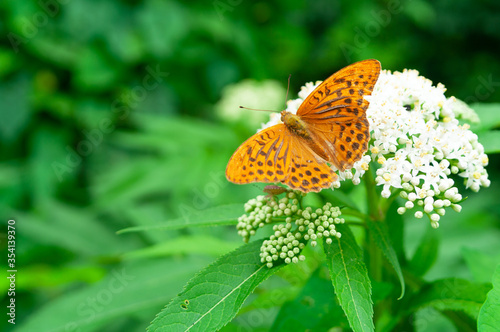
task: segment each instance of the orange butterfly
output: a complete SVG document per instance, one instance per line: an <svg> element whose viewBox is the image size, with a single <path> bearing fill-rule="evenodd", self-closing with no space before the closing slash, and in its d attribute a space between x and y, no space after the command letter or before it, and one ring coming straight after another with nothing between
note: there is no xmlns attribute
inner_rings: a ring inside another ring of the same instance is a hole
<svg viewBox="0 0 500 332"><path fill-rule="evenodd" d="M239 147L230 159L226 169L226 176L229 181L239 184L254 182L283 183L291 188L306 192L318 192L323 188L329 188L338 177L329 164L342 171L349 168L362 157L367 148L370 137L366 113L369 103L363 96L370 95L379 76L381 67L380 62L372 59L358 62L339 70L319 85L301 104L296 115L285 111L280 112L282 123L265 129L252 136Z"/></svg>

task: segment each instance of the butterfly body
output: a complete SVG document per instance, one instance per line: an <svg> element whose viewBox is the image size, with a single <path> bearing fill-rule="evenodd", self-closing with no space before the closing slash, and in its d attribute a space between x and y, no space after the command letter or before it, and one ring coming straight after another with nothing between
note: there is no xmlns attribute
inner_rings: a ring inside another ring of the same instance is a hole
<svg viewBox="0 0 500 332"><path fill-rule="evenodd" d="M320 145L317 143L321 139L316 135L315 135L313 130L309 130L308 124L304 121L299 116L289 112L283 111L281 113L282 116L281 119L284 124L291 133L302 139L302 143L308 146L312 150L319 156L325 160L332 161L333 158L329 156L333 153L331 149L324 149L328 146L326 144Z"/></svg>
<svg viewBox="0 0 500 332"><path fill-rule="evenodd" d="M254 182L283 183L291 188L305 192L316 191L330 187L338 178L331 166L343 171L359 160L367 149L370 136L366 112L369 102L363 97L371 94L380 72L380 63L376 60L364 60L346 67L335 73L317 87L303 102L295 114L285 111L280 112L282 123L267 128L252 136L239 147L231 158L226 169L226 176L229 181L240 184Z"/></svg>
<svg viewBox="0 0 500 332"><path fill-rule="evenodd" d="M307 140L311 140L311 135L308 129L307 130L307 125L304 121L300 119L300 117L292 113L285 111L281 111L281 120L284 124L290 131L298 136L303 138Z"/></svg>

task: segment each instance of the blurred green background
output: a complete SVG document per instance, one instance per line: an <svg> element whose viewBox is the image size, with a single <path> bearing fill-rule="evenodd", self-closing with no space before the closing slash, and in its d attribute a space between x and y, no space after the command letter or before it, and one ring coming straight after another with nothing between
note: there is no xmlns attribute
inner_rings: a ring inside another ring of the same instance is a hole
<svg viewBox="0 0 500 332"><path fill-rule="evenodd" d="M497 0L385 1L261 1L227 0L204 1L64 0L31 1L3 0L0 5L0 215L3 225L10 219L16 219L17 243L17 325L20 331L73 331L76 326L85 326L79 331L143 331L150 321L196 271L241 243L233 227L116 235L116 231L130 226L151 225L217 205L240 202L261 193L262 185L234 186L224 179L225 166L234 149L256 129L262 117L237 109L237 105L276 109L283 109L288 74L292 74L290 93L291 99L305 82L321 80L350 63L367 58L378 58L386 70L416 69L427 78L446 85L448 94L473 104L500 102L500 4ZM491 156L489 169L492 186L471 197L461 214L449 212L441 223L443 249L430 278L450 275L472 277L459 251L466 247L477 255L498 251L499 209L494 198L499 196L497 157ZM423 233L428 224L408 218L417 235ZM6 225L0 229L2 253L6 252ZM3 277L1 297L6 300L7 283ZM12 328L3 317L0 327Z"/></svg>

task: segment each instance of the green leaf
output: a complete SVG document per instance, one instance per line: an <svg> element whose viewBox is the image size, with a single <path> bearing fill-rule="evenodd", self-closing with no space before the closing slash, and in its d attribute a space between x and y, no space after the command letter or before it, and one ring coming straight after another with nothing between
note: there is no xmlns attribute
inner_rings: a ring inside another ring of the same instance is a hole
<svg viewBox="0 0 500 332"><path fill-rule="evenodd" d="M117 63L108 58L107 55L96 48L91 47L83 49L76 61L74 79L77 86L83 90L93 91L93 92L107 89L112 87L118 80L121 74L121 69Z"/></svg>
<svg viewBox="0 0 500 332"><path fill-rule="evenodd" d="M207 260L193 259L184 259L180 265L178 261L164 260L143 260L118 267L110 271L108 276L99 282L79 290L68 293L49 303L31 315L16 331L21 332L40 331L60 332L71 331L100 331L107 330L103 327L126 317L133 317L137 312L148 311L152 314L175 295L175 290L181 287L185 280L203 265L207 263Z"/></svg>
<svg viewBox="0 0 500 332"><path fill-rule="evenodd" d="M493 131L487 131L477 132L478 137L478 141L483 145L485 153L489 154L490 153L499 153L500 151L500 131L496 130L491 130Z"/></svg>
<svg viewBox="0 0 500 332"><path fill-rule="evenodd" d="M471 248L462 248L461 252L470 271L473 276L474 280L478 282L490 282L495 270L497 264L500 260L500 255L489 255L479 250Z"/></svg>
<svg viewBox="0 0 500 332"><path fill-rule="evenodd" d="M326 270L320 267L315 271L306 284L299 295L292 301L285 303L281 308L270 331L326 331L335 326L346 327L347 323L341 309L335 300L334 291L332 284Z"/></svg>
<svg viewBox="0 0 500 332"><path fill-rule="evenodd" d="M408 300L411 305L410 311L414 311L424 307L430 306L440 311L452 310L457 311L462 311L475 320L484 301L485 301L487 292L491 289L491 285L485 284L473 283L467 280L455 278L448 278L435 281L424 286L417 295Z"/></svg>
<svg viewBox="0 0 500 332"><path fill-rule="evenodd" d="M39 209L38 214L15 211L15 215L27 222L18 224L19 230L33 242L43 244L54 245L74 252L83 257L104 254L111 255L128 250L135 246L131 243L122 241L103 223L98 220L95 215L91 213L86 209L79 208L53 199L47 199L44 204Z"/></svg>
<svg viewBox="0 0 500 332"><path fill-rule="evenodd" d="M460 311L445 310L440 313L449 320L453 324L457 331L464 332L473 332L477 331L477 326L476 319L473 319L465 313ZM450 330L448 329L444 329L442 328L437 331Z"/></svg>
<svg viewBox="0 0 500 332"><path fill-rule="evenodd" d="M141 259L151 257L164 257L173 255L198 254L207 254L215 256L219 256L237 248L242 242L230 242L212 236L204 235L194 235L192 236L184 236L175 238L152 246L127 253L124 257L126 259Z"/></svg>
<svg viewBox="0 0 500 332"><path fill-rule="evenodd" d="M234 317L245 300L258 285L277 271L279 267L270 269L264 264L260 262L259 249L262 244L260 240L245 245L230 253L220 258L214 263L203 270L199 274L189 281L184 290L175 298L158 315L148 328L149 332L166 331L170 332L181 331L215 331L227 324Z"/></svg>
<svg viewBox="0 0 500 332"><path fill-rule="evenodd" d="M330 202L335 203L334 205L341 206L345 206L350 208L356 211L358 211L357 205L356 204L347 194L342 191L338 190L327 190L321 193L321 194L325 196Z"/></svg>
<svg viewBox="0 0 500 332"><path fill-rule="evenodd" d="M483 146L485 150L485 153L496 153L500 152L500 131L494 129L500 127L500 103L477 103L470 106L477 112L480 119L480 123L471 125L471 129L478 135L478 140Z"/></svg>
<svg viewBox="0 0 500 332"><path fill-rule="evenodd" d="M398 258L391 242L387 226L384 222L380 222L374 221L368 218L367 220L367 224L370 234L370 235L377 245L382 251L394 269L400 282L401 288L401 293L399 299L403 298L405 291L405 283L402 271L399 262Z"/></svg>
<svg viewBox="0 0 500 332"><path fill-rule="evenodd" d="M183 7L177 2L172 1L150 0L144 3L141 11L139 11L137 19L137 29L141 32L144 42L150 53L159 58L164 58L173 54L174 49L171 45L177 45L189 30L188 25L189 20Z"/></svg>
<svg viewBox="0 0 500 332"><path fill-rule="evenodd" d="M402 265L406 265L406 255L404 245L404 241L405 225L404 221L403 216L397 213L397 209L400 205L396 198L387 209L385 221L387 225L390 239L397 256Z"/></svg>
<svg viewBox="0 0 500 332"><path fill-rule="evenodd" d="M119 234L129 232L161 230L166 230L179 229L189 227L216 226L227 225L236 225L238 217L243 214L243 208L242 204L232 204L206 209L207 210L198 211L193 208L186 207L184 218L180 218L174 219L168 222L152 226L143 226L127 228L116 232Z"/></svg>
<svg viewBox="0 0 500 332"><path fill-rule="evenodd" d="M97 282L103 278L109 271L103 267L95 265L90 265L86 266L82 265L72 266L48 266L47 264L39 263L41 264L28 266L24 267L25 272L21 275L16 275L16 288L21 291L34 292L44 287L46 288L67 287L67 285L73 282L79 282L92 283ZM4 290L4 285L0 285L0 291L7 291L9 287L6 283Z"/></svg>
<svg viewBox="0 0 500 332"><path fill-rule="evenodd" d="M394 291L395 287L394 283L388 282L380 282L375 280L371 280L372 288L372 299L375 304L385 299Z"/></svg>
<svg viewBox="0 0 500 332"><path fill-rule="evenodd" d="M500 127L500 103L477 103L469 106L477 113L480 120L479 124L471 126L473 131L483 131L494 128Z"/></svg>
<svg viewBox="0 0 500 332"><path fill-rule="evenodd" d="M32 53L37 54L45 61L52 63L57 64L57 67L61 67L74 70L74 64L78 62L80 56L83 49L82 47L73 41L68 41L58 36L52 36L46 35L42 38L35 38L30 40L27 46L31 51Z"/></svg>
<svg viewBox="0 0 500 332"><path fill-rule="evenodd" d="M485 332L494 331L498 331L498 328L500 325L500 266L499 264L496 269L492 279L493 287L489 293L487 294L487 298L480 310L478 320L478 330Z"/></svg>
<svg viewBox="0 0 500 332"><path fill-rule="evenodd" d="M32 88L30 85L30 78L25 75L18 75L9 81L0 83L0 98L2 111L0 113L0 139L6 143L12 143L20 136L25 127L28 123L30 118L30 95Z"/></svg>
<svg viewBox="0 0 500 332"><path fill-rule="evenodd" d="M410 269L418 276L423 276L432 267L436 260L438 255L439 243L439 233L429 225L426 232L422 238L420 243L413 256L410 262Z"/></svg>
<svg viewBox="0 0 500 332"><path fill-rule="evenodd" d="M122 62L129 63L140 60L144 52L144 48L143 41L136 32L135 27L130 23L130 18L121 16L114 20L114 29L108 29L105 37L106 37L110 52L122 61Z"/></svg>
<svg viewBox="0 0 500 332"><path fill-rule="evenodd" d="M1 47L0 48L0 78L4 79L7 75L14 72L18 70L21 65L16 56L9 48Z"/></svg>
<svg viewBox="0 0 500 332"><path fill-rule="evenodd" d="M468 316L459 311L447 311L441 312L431 307L426 307L411 314L411 318L403 320L402 324L399 324L391 329L387 329L384 331L404 331L427 332L456 331L465 332L472 332L476 330L470 330L470 325L465 319L472 320ZM476 325L475 320L472 326Z"/></svg>
<svg viewBox="0 0 500 332"><path fill-rule="evenodd" d="M371 297L371 284L366 267L363 261L362 252L360 248L357 244L351 231L346 225L337 225L336 228L343 236L339 239L335 240L330 244L324 244L324 248L328 264L333 285L339 301L348 319L351 328L355 331L374 331L373 318L373 303Z"/></svg>
<svg viewBox="0 0 500 332"><path fill-rule="evenodd" d="M32 131L30 143L31 148L29 157L27 161L29 166L27 167L26 172L31 177L31 187L30 192L35 205L43 205L43 202L50 199L56 195L60 182L64 180L68 180L77 175L77 167L70 167L70 170L59 171L62 164L66 165L65 161L68 156L68 151L66 150L68 137L56 127L39 125L36 130Z"/></svg>

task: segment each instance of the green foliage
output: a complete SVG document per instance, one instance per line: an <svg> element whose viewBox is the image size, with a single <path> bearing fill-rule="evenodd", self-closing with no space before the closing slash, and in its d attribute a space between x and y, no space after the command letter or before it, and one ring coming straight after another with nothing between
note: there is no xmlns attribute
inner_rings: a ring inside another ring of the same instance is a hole
<svg viewBox="0 0 500 332"><path fill-rule="evenodd" d="M179 293L201 295L187 305L192 315L218 318L204 326L224 326L223 330L275 330L368 327L383 331L439 331L441 321L458 330L474 328L477 314L479 328L497 327L498 280L499 245L498 166L500 111L498 47L500 32L496 27L499 9L497 2L363 1L177 1L173 0L119 1L25 1L8 0L0 2L0 247L6 252L7 220L16 219L16 325L0 320L0 330L33 331L144 331L157 313L156 325L176 320L189 326ZM322 250L306 247L307 260L282 269L263 283L275 270L262 269L258 255L260 240L243 247L234 228L246 200L261 193L263 185L236 186L227 182L223 171L233 150L256 129L244 113L236 123L216 110L227 86L245 79L272 80L281 84L273 93L258 96L259 105L269 105L266 97L284 94L287 75L292 74L290 96L305 82L323 79L344 65L365 58L378 58L385 69L415 68L431 80L445 84L448 93L472 105L483 122L472 126L490 156L489 174L493 186L478 193L467 192L462 213L443 216L439 230L429 229L427 222L396 214L397 200L387 208L383 225L369 222L365 188L357 185L306 197L312 207L328 201L344 207L347 225L340 240ZM443 299L440 292L453 277L460 290ZM122 288L114 283L122 271L130 278ZM207 270L225 283L209 285ZM5 303L9 284L4 278L0 285ZM329 270L344 273L331 280L324 272ZM493 275L493 289L486 295ZM352 308L363 308L360 316ZM355 276L355 284L345 278Z"/></svg>
<svg viewBox="0 0 500 332"><path fill-rule="evenodd" d="M462 252L463 256L472 275L475 281L482 282L490 282L492 277L494 274L497 262L500 261L500 254L488 255L481 251L468 248L463 248Z"/></svg>
<svg viewBox="0 0 500 332"><path fill-rule="evenodd" d="M265 264L261 263L258 249L262 243L258 241L240 247L235 251L221 257L210 266L203 270L187 284L184 290L168 304L166 308L162 310L148 328L148 331L210 331L217 330L225 325L234 317L245 300L257 286L277 271L279 267L271 269L267 268Z"/></svg>
<svg viewBox="0 0 500 332"><path fill-rule="evenodd" d="M325 244L325 253L328 258L328 265L335 292L342 307L351 327L355 331L374 331L373 318L373 304L371 300L371 285L366 268L363 262L362 252L356 242L354 237L349 228L345 227L338 227L338 231L342 234L341 240L339 239L330 245Z"/></svg>
<svg viewBox="0 0 500 332"><path fill-rule="evenodd" d="M144 330L146 326L147 316L157 311L171 298L175 296L176 290L182 287L182 280L193 274L205 264L208 260L193 259L187 260L180 267L178 262L174 260L149 260L141 259L111 270L107 276L98 282L74 292L65 295L45 305L35 314L18 327L17 331L64 331L78 329L84 331L94 331L99 330L113 322L139 319Z"/></svg>
<svg viewBox="0 0 500 332"><path fill-rule="evenodd" d="M500 317L497 315L500 310L500 294L499 290L500 284L500 264L496 269L492 281L493 285L493 289L488 293L487 298L480 310L478 320L478 331L493 331L497 330L500 323Z"/></svg>
<svg viewBox="0 0 500 332"><path fill-rule="evenodd" d="M233 205L220 206L200 211L195 210L186 206L184 209L180 209L184 217L169 221L167 223L148 226L129 228L120 231L117 233L123 233L137 231L164 230L180 229L190 227L215 226L230 225L235 225L238 218L242 213L242 208L241 204L231 204Z"/></svg>
<svg viewBox="0 0 500 332"><path fill-rule="evenodd" d="M401 299L404 295L405 291L405 284L403 274L395 251L391 242L386 223L372 220L368 218L366 223L369 229L370 233L371 240L375 242L382 251L394 269L401 285L401 296L397 299Z"/></svg>
<svg viewBox="0 0 500 332"><path fill-rule="evenodd" d="M481 120L480 122L472 127L478 135L480 141L483 145L486 153L500 153L500 132L498 129L500 126L500 116L497 110L500 104L496 103L490 103L488 104L475 104L471 105L478 114Z"/></svg>
<svg viewBox="0 0 500 332"><path fill-rule="evenodd" d="M409 263L411 269L416 275L421 276L425 275L434 264L436 260L438 254L439 242L438 234L429 226L427 230L421 240L419 245Z"/></svg>
<svg viewBox="0 0 500 332"><path fill-rule="evenodd" d="M486 297L487 292L492 288L487 284L475 284L465 280L454 278L436 280L430 283L421 289L419 293L411 298L411 302L410 311L420 307L431 306L440 311L451 310L459 310L464 312L473 318L476 319L480 309Z"/></svg>
<svg viewBox="0 0 500 332"><path fill-rule="evenodd" d="M272 331L287 331L298 330L302 331L309 330L327 330L334 325L346 328L348 323L344 321L344 316L340 307L336 302L334 296L325 296L325 294L333 294L334 290L327 272L322 268L318 268L310 277L296 298L284 304L281 308L271 328Z"/></svg>

